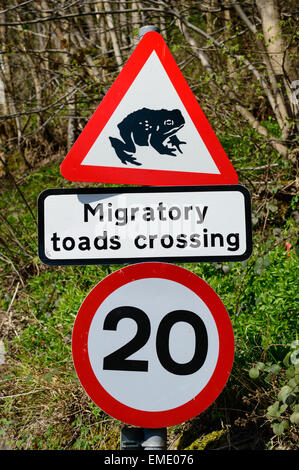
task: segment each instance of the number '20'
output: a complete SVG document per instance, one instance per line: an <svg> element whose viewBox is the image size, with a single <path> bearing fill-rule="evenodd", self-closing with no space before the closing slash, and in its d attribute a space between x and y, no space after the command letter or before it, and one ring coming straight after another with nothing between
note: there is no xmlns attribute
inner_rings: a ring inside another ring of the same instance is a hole
<svg viewBox="0 0 299 470"><path fill-rule="evenodd" d="M178 375L188 375L194 373L200 369L204 363L207 355L208 345L208 340L207 331L204 323L198 315L191 311L185 310L176 310L168 313L163 317L157 329L156 342L156 347L157 355L162 366L171 373ZM103 329L116 331L119 320L126 318L133 319L137 325L137 331L135 336L126 344L110 354L103 358L103 369L108 370L139 371L144 372L148 371L148 361L144 360L128 359L128 357L143 347L147 342L151 333L151 327L150 320L144 311L138 308L130 306L122 306L114 309L109 312L104 321ZM172 328L178 322L184 322L190 324L193 328L195 336L195 348L193 356L189 362L183 363L178 363L172 358L169 347L169 342L170 332Z"/></svg>

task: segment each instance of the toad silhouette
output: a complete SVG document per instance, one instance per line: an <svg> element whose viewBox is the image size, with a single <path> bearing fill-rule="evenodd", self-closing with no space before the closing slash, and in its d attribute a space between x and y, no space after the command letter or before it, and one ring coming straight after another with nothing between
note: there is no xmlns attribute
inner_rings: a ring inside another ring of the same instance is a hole
<svg viewBox="0 0 299 470"><path fill-rule="evenodd" d="M158 110L152 110L145 107L127 115L118 125L119 132L122 140L114 137L109 137L112 146L115 150L116 154L123 164L127 165L128 162L138 166L142 165L132 156L136 151L136 145L141 146L152 146L159 154L164 155L177 156L176 151L183 153L180 146L187 143L179 140L175 134L184 126L185 120L179 109L169 110L164 109Z"/></svg>

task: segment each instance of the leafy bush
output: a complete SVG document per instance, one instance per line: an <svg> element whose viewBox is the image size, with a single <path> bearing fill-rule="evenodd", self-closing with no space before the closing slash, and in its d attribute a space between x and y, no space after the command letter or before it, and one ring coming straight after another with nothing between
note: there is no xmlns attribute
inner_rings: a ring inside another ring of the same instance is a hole
<svg viewBox="0 0 299 470"><path fill-rule="evenodd" d="M269 398L272 403L267 406L265 417L270 423L273 432L275 436L283 436L288 441L292 441L294 435L298 434L299 414L299 401L298 397L299 387L299 341L295 340L289 346L290 350L281 363L265 362L258 362L254 364L249 371L250 378L258 382L257 386L259 391L255 396L256 397L262 394L262 388L266 388ZM272 445L277 445L275 439Z"/></svg>

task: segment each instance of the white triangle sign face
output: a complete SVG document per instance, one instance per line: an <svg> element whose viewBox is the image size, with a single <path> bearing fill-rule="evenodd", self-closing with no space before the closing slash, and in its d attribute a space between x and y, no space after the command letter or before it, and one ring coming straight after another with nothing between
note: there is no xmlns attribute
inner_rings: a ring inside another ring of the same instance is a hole
<svg viewBox="0 0 299 470"><path fill-rule="evenodd" d="M61 172L64 177L72 181L79 181L128 184L164 185L236 184L239 180L236 173L160 34L155 32L150 32L145 35L66 157L61 166Z"/></svg>
<svg viewBox="0 0 299 470"><path fill-rule="evenodd" d="M82 165L98 165L100 160L103 166L120 167L121 161L117 157L115 149L111 144L110 137L119 140L114 142L117 150L126 157L126 153L131 154L137 163L126 161L128 168L134 168L138 162L143 169L147 169L175 171L182 171L219 174L219 170L196 129L165 71L155 51L153 51L114 113L82 162ZM184 123L180 129L172 134L182 143L176 148L167 143L171 136L167 139L167 132L175 131L180 124L175 122L176 115L184 119ZM118 125L127 119L127 142L121 138ZM171 155L159 153L160 147L166 146L165 153L169 148ZM149 145L139 146L136 142L139 136L144 140L140 143ZM135 147L134 152L130 152L131 148L132 140ZM163 125L166 130L159 133ZM163 123L168 119L169 125ZM162 102L165 110L161 109Z"/></svg>

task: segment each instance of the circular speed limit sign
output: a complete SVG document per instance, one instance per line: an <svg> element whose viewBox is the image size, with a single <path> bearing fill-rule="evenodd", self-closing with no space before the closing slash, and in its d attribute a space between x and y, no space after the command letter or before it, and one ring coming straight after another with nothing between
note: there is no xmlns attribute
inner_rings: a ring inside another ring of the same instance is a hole
<svg viewBox="0 0 299 470"><path fill-rule="evenodd" d="M234 342L232 326L227 312L219 297L208 284L190 271L172 264L149 262L128 266L113 273L96 285L86 298L79 311L74 325L72 343L74 365L81 384L92 400L104 411L118 420L140 427L157 428L175 425L192 418L207 408L217 397L225 385L232 367L234 352Z"/></svg>

